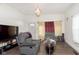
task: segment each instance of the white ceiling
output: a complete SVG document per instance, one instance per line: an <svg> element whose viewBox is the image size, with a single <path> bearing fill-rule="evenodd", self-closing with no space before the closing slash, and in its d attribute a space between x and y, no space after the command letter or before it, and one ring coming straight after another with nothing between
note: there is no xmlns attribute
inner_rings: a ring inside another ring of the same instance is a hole
<svg viewBox="0 0 79 59"><path fill-rule="evenodd" d="M15 8L21 12L27 15L28 14L34 14L36 8L39 7L41 10L42 15L43 14L47 14L60 13L64 13L68 8L69 10L69 6L70 7L74 4L70 3L38 3L40 4L34 3L9 3L11 4L7 4L9 5L14 8Z"/></svg>

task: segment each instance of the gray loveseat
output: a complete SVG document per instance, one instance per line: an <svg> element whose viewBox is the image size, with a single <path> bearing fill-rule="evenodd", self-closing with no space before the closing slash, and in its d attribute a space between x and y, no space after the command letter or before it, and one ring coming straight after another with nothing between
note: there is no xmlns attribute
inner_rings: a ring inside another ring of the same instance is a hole
<svg viewBox="0 0 79 59"><path fill-rule="evenodd" d="M36 55L38 52L40 48L40 40L36 40L32 39L32 37L30 33L26 32L22 33L20 33L17 38L18 46L19 44L20 53L24 55Z"/></svg>

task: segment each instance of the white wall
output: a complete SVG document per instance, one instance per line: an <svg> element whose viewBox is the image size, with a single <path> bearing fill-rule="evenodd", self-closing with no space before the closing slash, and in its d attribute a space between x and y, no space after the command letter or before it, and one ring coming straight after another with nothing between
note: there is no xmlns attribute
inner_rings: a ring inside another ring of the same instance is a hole
<svg viewBox="0 0 79 59"><path fill-rule="evenodd" d="M6 4L0 4L0 24L7 25L19 26L19 32L20 32L24 31L23 27L24 29L23 25L24 26L22 19L23 19L23 15L17 10L14 8L13 8L10 6Z"/></svg>
<svg viewBox="0 0 79 59"><path fill-rule="evenodd" d="M74 4L68 11L66 14L65 27L65 41L78 52L79 52L79 44L77 44L73 41L72 28L72 17L78 13L79 13L79 4ZM67 19L68 19L68 20L67 21Z"/></svg>

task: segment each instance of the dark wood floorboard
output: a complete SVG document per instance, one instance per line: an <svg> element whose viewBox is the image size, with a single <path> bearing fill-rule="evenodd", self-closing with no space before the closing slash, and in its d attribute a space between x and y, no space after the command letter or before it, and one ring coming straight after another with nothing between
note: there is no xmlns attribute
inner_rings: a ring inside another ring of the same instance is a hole
<svg viewBox="0 0 79 59"><path fill-rule="evenodd" d="M62 42L57 42L56 47L54 54L55 55L74 55L73 50L72 48L71 48L66 44ZM13 48L9 50L6 52L4 53L7 55L20 55L20 52L19 47L14 47L16 48ZM41 43L40 49L38 53L38 55L46 55L45 47L44 43L45 42Z"/></svg>

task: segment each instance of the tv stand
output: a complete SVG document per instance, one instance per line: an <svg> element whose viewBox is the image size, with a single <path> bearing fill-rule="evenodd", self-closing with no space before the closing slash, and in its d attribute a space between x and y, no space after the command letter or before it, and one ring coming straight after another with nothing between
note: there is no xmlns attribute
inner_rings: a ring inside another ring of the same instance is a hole
<svg viewBox="0 0 79 59"><path fill-rule="evenodd" d="M1 48L0 46L0 54L2 54L2 53L7 51L17 46L18 46L17 42L15 41L16 39L13 40L5 42L8 44L6 45L5 46L3 41ZM4 46L3 47L3 45L4 45Z"/></svg>
<svg viewBox="0 0 79 59"><path fill-rule="evenodd" d="M16 47L17 46L19 45L17 43L13 45L9 44L5 46L3 46L3 50L4 52L11 49L12 48Z"/></svg>

